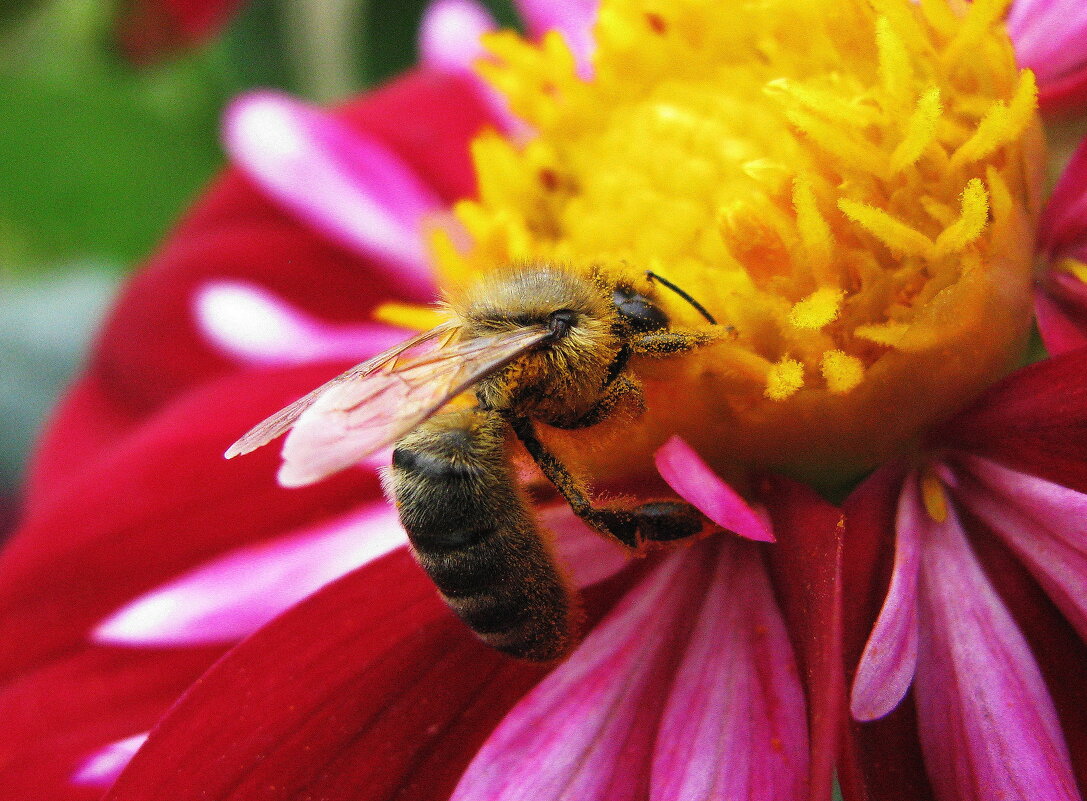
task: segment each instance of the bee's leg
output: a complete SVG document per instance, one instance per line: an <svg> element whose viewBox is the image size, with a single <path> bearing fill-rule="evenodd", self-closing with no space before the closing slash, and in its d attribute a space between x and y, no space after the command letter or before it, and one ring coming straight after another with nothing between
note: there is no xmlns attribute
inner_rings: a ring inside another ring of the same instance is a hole
<svg viewBox="0 0 1087 801"><path fill-rule="evenodd" d="M644 333L633 340L632 347L634 354L655 357L664 357L686 352L711 344L735 337L735 330L730 327L719 327L721 332L699 332L674 329L663 329Z"/></svg>
<svg viewBox="0 0 1087 801"><path fill-rule="evenodd" d="M565 420L548 421L554 427L566 430L574 430L593 426L616 414L623 414L635 419L641 416L645 411L645 399L641 384L629 375L621 374L610 383L601 400L584 414L569 421Z"/></svg>
<svg viewBox="0 0 1087 801"><path fill-rule="evenodd" d="M630 549L639 550L648 542L667 542L694 536L702 532L704 524L701 514L691 505L681 501L665 501L651 502L629 509L614 507L594 507L582 486L565 467L538 439L531 421L526 418L510 416L508 420L514 431L543 473L555 486L577 515L595 530L612 537Z"/></svg>

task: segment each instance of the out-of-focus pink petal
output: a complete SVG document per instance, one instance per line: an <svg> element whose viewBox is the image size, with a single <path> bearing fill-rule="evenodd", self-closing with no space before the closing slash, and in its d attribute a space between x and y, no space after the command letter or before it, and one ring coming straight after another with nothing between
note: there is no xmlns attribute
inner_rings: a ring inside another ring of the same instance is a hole
<svg viewBox="0 0 1087 801"><path fill-rule="evenodd" d="M1001 536L1032 573L1081 636L1087 639L1087 496L1065 487L1012 470L981 457L963 457L962 464L974 480L955 495L975 515Z"/></svg>
<svg viewBox="0 0 1087 801"><path fill-rule="evenodd" d="M411 331L378 323L362 323L351 325L333 325L321 322L258 286L241 282L213 281L201 286L194 299L194 311L200 328L210 342L231 358L251 366L274 366L302 364L314 361L351 358L362 361L399 343L411 335Z"/></svg>
<svg viewBox="0 0 1087 801"><path fill-rule="evenodd" d="M225 146L236 163L268 193L310 225L360 253L377 259L375 266L396 277L408 295L423 299L433 297L434 281L427 259L423 234L424 218L442 208L438 197L398 157L378 141L352 129L331 114L302 104L284 95L266 91L249 94L233 102L224 119Z"/></svg>
<svg viewBox="0 0 1087 801"><path fill-rule="evenodd" d="M663 714L653 759L650 796L657 801L726 801L786 801L803 799L806 795L808 750L805 702L788 637L758 550L750 545L735 541L726 543Z"/></svg>
<svg viewBox="0 0 1087 801"><path fill-rule="evenodd" d="M707 541L664 561L589 636L579 649L516 706L482 747L453 794L454 801L579 798L607 801L645 796L655 789L664 799L706 777L720 779L719 792L730 790L728 773L741 763L717 762L717 748L729 748L729 759L750 759L748 776L732 776L739 787L749 780L769 782L764 770L778 771L776 787L792 793L804 787L803 706L784 631L757 554L748 552L736 562L737 552L752 546ZM724 672L736 659L744 663L739 675ZM703 740L683 723L714 733ZM716 713L735 712L742 720L722 720ZM758 615L739 613L733 603L748 609L758 607ZM658 734L662 713L667 715L667 733ZM736 754L729 746L751 750L747 755ZM771 653L778 661L771 670L766 660ZM767 794L766 798L793 798L797 796ZM689 747L690 761L677 752ZM672 678L678 662L682 676Z"/></svg>
<svg viewBox="0 0 1087 801"><path fill-rule="evenodd" d="M236 641L252 633L282 612L331 581L408 543L394 511L387 504L379 502L325 524L297 531L273 541L231 551L142 596L113 613L95 628L92 638L101 643L132 645L187 646Z"/></svg>
<svg viewBox="0 0 1087 801"><path fill-rule="evenodd" d="M920 516L925 514L920 499L916 473L906 480L899 502L895 533L896 539L895 561L890 585L885 602L867 643L856 673L852 690L851 711L855 719L865 721L877 719L891 712L908 692L915 673L918 642L917 587L920 562Z"/></svg>
<svg viewBox="0 0 1087 801"><path fill-rule="evenodd" d="M708 466L688 444L678 436L673 436L654 455L657 470L673 490L718 525L743 537L756 541L773 542L774 538L769 521L751 506Z"/></svg>
<svg viewBox="0 0 1087 801"><path fill-rule="evenodd" d="M1062 173L1051 195L1041 220L1039 234L1040 248L1052 257L1066 253L1072 249L1087 246L1087 138L1080 144Z"/></svg>
<svg viewBox="0 0 1087 801"><path fill-rule="evenodd" d="M496 27L495 21L486 8L474 0L435 0L427 7L421 22L419 37L419 49L422 62L432 68L454 72L471 73L472 64L485 53L479 38Z"/></svg>
<svg viewBox="0 0 1087 801"><path fill-rule="evenodd" d="M1046 277L1042 285L1035 290L1035 311L1038 328L1047 351L1050 355L1057 355L1078 349L1087 345L1087 288L1076 276L1057 274Z"/></svg>
<svg viewBox="0 0 1087 801"><path fill-rule="evenodd" d="M87 758L72 777L73 783L108 788L117 778L134 755L147 739L149 733L145 732L110 743Z"/></svg>
<svg viewBox="0 0 1087 801"><path fill-rule="evenodd" d="M579 74L588 80L592 74L592 58L595 48L592 32L600 0L516 0L516 5L530 33L537 36L551 30L560 32L577 60Z"/></svg>
<svg viewBox="0 0 1087 801"><path fill-rule="evenodd" d="M1036 73L1042 95L1053 86L1087 71L1087 5L1080 0L1015 0L1011 7L1007 21L1008 29L1014 43L1019 62Z"/></svg>
<svg viewBox="0 0 1087 801"><path fill-rule="evenodd" d="M922 520L922 563L920 585L920 645L915 683L920 734L929 775L940 801L989 801L993 799L1030 799L1034 801L1080 801L1067 750L1051 697L1027 642L980 566L952 509L945 523Z"/></svg>

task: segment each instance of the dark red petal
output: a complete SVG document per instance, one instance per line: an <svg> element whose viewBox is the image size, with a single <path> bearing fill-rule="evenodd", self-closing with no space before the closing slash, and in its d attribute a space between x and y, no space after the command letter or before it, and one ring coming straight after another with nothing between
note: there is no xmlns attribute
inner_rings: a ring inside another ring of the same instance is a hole
<svg viewBox="0 0 1087 801"><path fill-rule="evenodd" d="M364 321L376 304L399 296L394 282L380 279L361 257L336 247L283 211L235 171L230 171L215 183L203 199L187 215L161 249L130 282L101 336L92 365L118 405L133 414L146 414L187 386L238 367L207 343L196 328L192 308L195 291L209 280L241 280L258 284L317 317L333 321ZM451 76L419 71L347 105L338 112L351 127L367 132L396 154L447 202L475 191L467 147L470 139L490 118L473 83Z"/></svg>
<svg viewBox="0 0 1087 801"><path fill-rule="evenodd" d="M1040 224L1039 235L1040 247L1050 257L1065 254L1069 249L1087 244L1087 169L1087 137L1080 144L1067 164L1051 194Z"/></svg>
<svg viewBox="0 0 1087 801"><path fill-rule="evenodd" d="M836 765L847 718L847 701L843 662L842 554L843 540L842 512L822 499L808 487L783 478L769 478L761 494L771 514L777 543L769 549L772 573L806 688L808 701L811 752L809 798L813 801L823 801L831 797ZM856 781L848 763L843 765L839 779L845 789Z"/></svg>
<svg viewBox="0 0 1087 801"><path fill-rule="evenodd" d="M72 778L87 758L108 744L148 730L185 689L223 652L220 648L164 650L87 647L4 686L0 693L0 717L5 722L0 728L0 798L29 801L72 801L101 798L104 787L73 783Z"/></svg>
<svg viewBox="0 0 1087 801"><path fill-rule="evenodd" d="M930 437L931 448L947 447L964 450L994 459L1020 471L1036 475L1083 492L1087 491L1087 348L1058 356L1022 368L988 390L970 407L933 431Z"/></svg>
<svg viewBox="0 0 1087 801"><path fill-rule="evenodd" d="M0 560L0 672L17 671L54 656L80 642L95 623L133 597L226 550L284 533L308 522L322 520L379 495L376 477L357 469L305 490L283 490L273 480L280 456L274 446L228 463L221 453L247 427L337 372L338 365L237 374L194 391L135 429L89 465L71 473L34 501L25 523Z"/></svg>
<svg viewBox="0 0 1087 801"><path fill-rule="evenodd" d="M107 797L111 801L211 800L262 801L308 797L337 801L406 798L446 799L465 765L508 708L548 670L546 666L514 661L481 644L446 608L409 554L401 549L330 584L238 646L203 677L162 721Z"/></svg>
<svg viewBox="0 0 1087 801"><path fill-rule="evenodd" d="M244 0L127 0L121 9L116 34L120 46L130 60L137 64L148 64L170 55L183 48L196 45L218 33L244 4Z"/></svg>
<svg viewBox="0 0 1087 801"><path fill-rule="evenodd" d="M896 510L905 470L901 465L891 464L874 473L844 502L845 528L843 573L844 587L844 641L845 663L850 684L887 592L893 563ZM882 801L929 801L933 798L922 760L911 693L891 715L867 724L852 723L854 756L864 775L864 789L842 787L848 801L870 798Z"/></svg>
<svg viewBox="0 0 1087 801"><path fill-rule="evenodd" d="M1039 85L1039 105L1043 113L1059 118L1080 114L1087 106L1087 67L1081 67L1075 71L1067 75Z"/></svg>

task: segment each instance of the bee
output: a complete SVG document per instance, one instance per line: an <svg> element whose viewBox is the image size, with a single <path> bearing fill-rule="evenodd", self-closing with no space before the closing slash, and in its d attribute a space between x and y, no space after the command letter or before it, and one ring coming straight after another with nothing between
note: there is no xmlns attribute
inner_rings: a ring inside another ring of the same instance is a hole
<svg viewBox="0 0 1087 801"><path fill-rule="evenodd" d="M227 450L227 458L252 451L287 431L279 480L288 487L310 484L394 444L392 463L384 477L416 556L452 610L487 644L523 660L548 661L564 656L578 641L579 611L576 592L557 563L550 536L541 530L515 474L509 446L513 434L577 515L591 527L632 550L699 535L704 519L691 505L676 500L649 502L631 508L594 506L584 486L540 440L536 425L579 430L622 415L634 417L645 411L644 390L631 369L632 358L674 356L723 339L732 329L718 327L709 312L677 286L650 271L648 292L595 268L585 273L559 264L531 263L508 267L486 275L445 304L449 320L349 370L257 425ZM674 329L651 293L655 280L691 304L714 327L697 331ZM472 408L444 408L467 391L475 394Z"/></svg>

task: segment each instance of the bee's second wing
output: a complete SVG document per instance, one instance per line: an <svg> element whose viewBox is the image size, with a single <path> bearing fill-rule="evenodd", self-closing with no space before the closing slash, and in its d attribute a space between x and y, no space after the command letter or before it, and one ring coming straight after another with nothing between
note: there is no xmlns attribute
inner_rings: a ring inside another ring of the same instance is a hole
<svg viewBox="0 0 1087 801"><path fill-rule="evenodd" d="M517 330L453 343L431 354L395 361L356 380L343 381L325 390L298 418L284 445L279 481L283 486L304 486L357 463L366 457L392 444L435 413L453 398L548 338L551 334L544 326L531 326Z"/></svg>
<svg viewBox="0 0 1087 801"><path fill-rule="evenodd" d="M396 359L406 352L427 348L442 347L441 338L454 335L459 328L454 322L446 322L420 334L346 371L259 423L230 446L224 455L228 459L250 452L264 445L292 428L304 412L312 406L326 393L340 385L357 382Z"/></svg>

